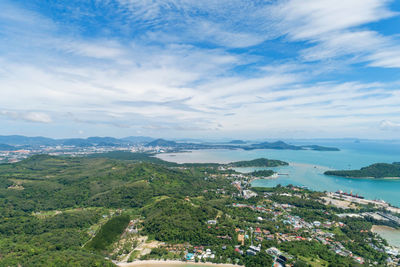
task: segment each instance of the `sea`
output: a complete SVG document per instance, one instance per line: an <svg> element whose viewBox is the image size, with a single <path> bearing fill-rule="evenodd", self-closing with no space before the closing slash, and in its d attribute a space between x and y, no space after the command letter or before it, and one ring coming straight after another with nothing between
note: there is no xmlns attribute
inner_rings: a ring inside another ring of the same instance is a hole
<svg viewBox="0 0 400 267"><path fill-rule="evenodd" d="M378 199L383 200L395 206L400 207L400 179L392 180L362 179L357 179L329 176L322 174L327 170L341 169L339 170L359 169L374 163L387 163L400 162L400 141L387 141L343 139L345 140L293 140L285 142L296 145L306 145L313 144L325 146L338 147L340 151L287 150L260 149L256 150L228 149L197 150L175 153L161 153L156 156L167 161L182 163L227 163L242 160L249 160L259 158L277 159L289 162L289 166L285 166L273 168L238 168L237 171L244 172L250 172L256 170L271 169L281 174L275 179L261 179L253 181L252 185L259 187L272 187L278 185L291 185L304 186L314 190L334 192L338 190L359 195L369 199Z"/></svg>

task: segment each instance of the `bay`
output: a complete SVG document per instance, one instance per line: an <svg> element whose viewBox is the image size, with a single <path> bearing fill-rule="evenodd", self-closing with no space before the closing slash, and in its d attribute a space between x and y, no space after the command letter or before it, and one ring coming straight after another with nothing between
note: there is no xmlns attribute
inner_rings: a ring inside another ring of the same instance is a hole
<svg viewBox="0 0 400 267"><path fill-rule="evenodd" d="M249 160L261 157L286 161L291 165L274 168L266 168L272 169L279 173L284 174L275 179L270 179L266 180L262 179L253 181L253 186L270 187L280 184L285 185L291 184L301 186L305 186L311 189L321 191L335 191L340 190L361 195L369 199L381 199L395 206L400 206L400 180L356 179L328 176L323 174L326 170L337 169L358 169L377 162L390 163L400 161L400 143L395 141L391 142L375 142L371 141L358 143L346 141L344 142L316 143L319 145L329 145L337 147L341 149L340 151L321 151L301 150L297 151L289 150L273 150L269 149L255 150L243 150L239 149L235 150L216 149L208 150L198 150L176 153L166 153L158 154L157 157L167 161L182 163L196 162L201 163L209 162L224 163L242 160ZM261 168L244 168L237 171L248 172Z"/></svg>

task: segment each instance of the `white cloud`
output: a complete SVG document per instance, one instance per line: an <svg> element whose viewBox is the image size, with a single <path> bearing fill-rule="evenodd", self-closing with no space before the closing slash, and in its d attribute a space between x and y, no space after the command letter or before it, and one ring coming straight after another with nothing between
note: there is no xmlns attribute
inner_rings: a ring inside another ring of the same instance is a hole
<svg viewBox="0 0 400 267"><path fill-rule="evenodd" d="M393 122L388 120L383 120L382 122L381 120L380 127L383 130L385 130L400 131L400 123Z"/></svg>
<svg viewBox="0 0 400 267"><path fill-rule="evenodd" d="M19 112L11 111L0 111L0 115L4 116L10 119L17 120L21 120L29 122L42 123L51 123L52 121L51 117L47 114L43 112L27 112L17 111Z"/></svg>
<svg viewBox="0 0 400 267"><path fill-rule="evenodd" d="M289 1L284 1L275 7L277 20L281 20L278 27L281 31L286 33L289 39L293 41L304 41L309 43L310 47L301 52L305 60L322 60L347 56L351 57L353 62L367 62L372 66L390 68L398 68L400 65L400 42L390 37L382 35L375 31L363 29L359 28L368 24L400 15L389 10L388 5L393 1L371 0L358 0L340 1L316 0L304 2L299 0L291 0Z"/></svg>
<svg viewBox="0 0 400 267"><path fill-rule="evenodd" d="M95 42L83 42L60 40L56 45L61 49L69 53L73 53L79 56L83 56L96 58L103 59L117 59L121 57L125 54L123 49L115 42L106 41L100 42L96 40Z"/></svg>
<svg viewBox="0 0 400 267"><path fill-rule="evenodd" d="M329 34L347 30L359 26L397 15L396 13L389 10L387 4L393 1L383 0L354 0L342 1L320 0L313 0L305 2L300 0L290 0L288 1L281 1L275 8L278 19L284 19L279 27L287 33L291 39L298 40L317 40L322 36Z"/></svg>
<svg viewBox="0 0 400 267"><path fill-rule="evenodd" d="M153 28L136 38L123 42L117 38L87 39L70 35L60 36L56 26L30 33L30 29L18 26L19 32L8 32L8 46L30 43L35 50L13 57L12 53L3 54L0 60L0 105L4 110L0 114L9 119L46 123L64 121L77 125L89 135L91 131L84 127L119 127L118 132L128 129L146 132L175 131L187 131L195 134L201 130L224 132L234 132L245 128L247 132L278 133L288 128L306 135L310 133L317 135L319 131L337 133L337 131L362 133L369 127L375 127L382 120L384 128L397 126L389 123L400 119L400 94L398 83L379 82L320 80L318 75L331 72L330 65L322 62L326 59L348 57L354 62L365 62L369 65L383 67L399 67L398 55L396 40L368 29L365 24L396 15L387 9L388 1L354 0L338 3L327 1L310 1L306 4L298 1L281 1L276 7L270 3L261 6L244 1L177 1L124 1L130 10L129 14L140 28L144 24ZM258 53L236 53L229 48L243 48L255 45L280 35L287 35L287 41L308 43L299 47L301 58L278 61ZM193 16L197 9L209 15L196 20ZM217 45L218 49L195 44L207 41ZM36 22L27 18L18 23L25 25ZM181 14L185 23L174 24ZM173 23L172 31L165 30ZM309 61L322 61L311 65Z"/></svg>

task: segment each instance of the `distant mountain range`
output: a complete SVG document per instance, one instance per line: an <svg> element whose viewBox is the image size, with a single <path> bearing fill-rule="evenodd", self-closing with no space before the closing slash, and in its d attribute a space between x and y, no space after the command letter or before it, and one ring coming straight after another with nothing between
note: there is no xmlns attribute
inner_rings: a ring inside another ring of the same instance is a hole
<svg viewBox="0 0 400 267"><path fill-rule="evenodd" d="M76 138L64 139L55 139L43 137L29 137L18 135L13 135L9 136L0 136L0 151L10 151L28 147L51 146L59 145L80 147L101 146L121 146L142 144L148 147L172 148L178 150L216 149L236 149L240 148L245 150L264 149L297 150L335 151L340 150L332 147L326 147L315 145L291 145L282 141L257 143L253 144L248 144L241 140L233 140L224 144L180 142L162 139L156 139L144 136L132 136L123 138L103 137Z"/></svg>
<svg viewBox="0 0 400 267"><path fill-rule="evenodd" d="M12 151L17 150L17 148L13 146L6 144L0 144L0 151Z"/></svg>

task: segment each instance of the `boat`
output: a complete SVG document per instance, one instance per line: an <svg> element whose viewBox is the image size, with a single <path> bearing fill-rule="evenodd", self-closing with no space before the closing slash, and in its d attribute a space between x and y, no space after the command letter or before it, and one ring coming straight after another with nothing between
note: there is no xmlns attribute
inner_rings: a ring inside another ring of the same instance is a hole
<svg viewBox="0 0 400 267"><path fill-rule="evenodd" d="M341 191L343 190L339 190L335 192L336 194L348 196L357 198L362 199L364 199L364 197L357 194L353 195L352 192L348 193Z"/></svg>

